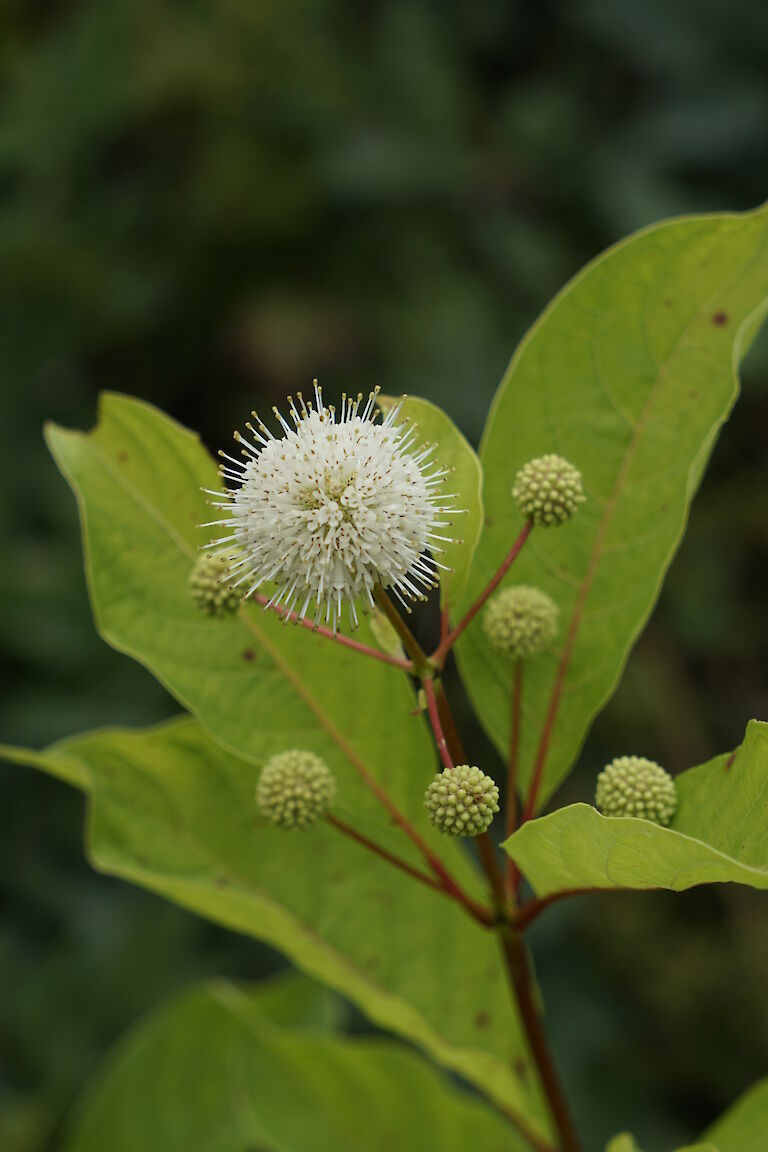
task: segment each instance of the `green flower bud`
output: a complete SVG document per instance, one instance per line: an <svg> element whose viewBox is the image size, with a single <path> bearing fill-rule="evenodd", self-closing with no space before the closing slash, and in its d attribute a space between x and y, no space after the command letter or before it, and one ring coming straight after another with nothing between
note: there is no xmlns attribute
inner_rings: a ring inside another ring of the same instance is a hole
<svg viewBox="0 0 768 1152"><path fill-rule="evenodd" d="M228 583L228 576L230 560L221 554L213 555L203 554L198 559L189 576L189 588L193 598L201 610L213 617L223 617L236 613L242 602L242 595Z"/></svg>
<svg viewBox="0 0 768 1152"><path fill-rule="evenodd" d="M672 777L655 762L641 757L623 756L613 760L598 776L596 792L596 806L605 816L630 816L649 820L666 827L674 815L677 805L676 785Z"/></svg>
<svg viewBox="0 0 768 1152"><path fill-rule="evenodd" d="M426 790L425 803L431 823L442 832L457 836L477 836L488 828L499 809L499 790L493 779L476 767L467 765L458 765L451 769L446 769L437 774Z"/></svg>
<svg viewBox="0 0 768 1152"><path fill-rule="evenodd" d="M554 526L564 523L574 515L579 505L585 499L580 472L566 460L558 455L548 454L529 461L517 473L512 491L513 497L524 517L536 526Z"/></svg>
<svg viewBox="0 0 768 1152"><path fill-rule="evenodd" d="M328 809L335 795L335 780L325 762L310 751L290 750L270 758L262 769L256 791L256 800L261 811L273 824L285 828L304 828L318 820Z"/></svg>
<svg viewBox="0 0 768 1152"><path fill-rule="evenodd" d="M538 588L519 585L505 588L491 598L483 616L483 630L491 646L498 652L516 661L534 657L551 648L557 636L559 609L553 600Z"/></svg>

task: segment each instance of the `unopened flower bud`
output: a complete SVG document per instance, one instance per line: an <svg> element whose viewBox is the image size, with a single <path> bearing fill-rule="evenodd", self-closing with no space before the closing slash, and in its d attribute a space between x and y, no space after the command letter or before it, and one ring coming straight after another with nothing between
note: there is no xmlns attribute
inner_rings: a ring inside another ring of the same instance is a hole
<svg viewBox="0 0 768 1152"><path fill-rule="evenodd" d="M235 613L241 605L242 597L239 591L231 586L228 579L229 561L226 556L203 554L198 559L189 576L189 588L193 598L202 611L213 617L224 617Z"/></svg>
<svg viewBox="0 0 768 1152"><path fill-rule="evenodd" d="M457 836L478 836L488 828L499 809L499 790L493 779L474 766L458 765L436 775L425 793L425 806L432 824L442 832Z"/></svg>
<svg viewBox="0 0 768 1152"><path fill-rule="evenodd" d="M483 631L490 644L497 652L516 661L534 657L551 648L557 636L559 609L553 600L538 588L519 585L505 588L490 599L483 617Z"/></svg>
<svg viewBox="0 0 768 1152"><path fill-rule="evenodd" d="M273 824L287 829L307 827L323 816L329 807L335 795L335 780L325 762L310 751L292 750L270 757L262 770L256 790L256 800L261 811Z"/></svg>
<svg viewBox="0 0 768 1152"><path fill-rule="evenodd" d="M585 500L580 472L564 458L554 454L548 454L529 461L518 471L511 493L522 515L535 526L555 526L566 522L576 513L579 504Z"/></svg>
<svg viewBox="0 0 768 1152"><path fill-rule="evenodd" d="M672 777L654 761L634 756L623 756L613 760L598 776L596 792L596 806L606 816L636 817L649 820L666 827L673 818L677 805L676 785Z"/></svg>

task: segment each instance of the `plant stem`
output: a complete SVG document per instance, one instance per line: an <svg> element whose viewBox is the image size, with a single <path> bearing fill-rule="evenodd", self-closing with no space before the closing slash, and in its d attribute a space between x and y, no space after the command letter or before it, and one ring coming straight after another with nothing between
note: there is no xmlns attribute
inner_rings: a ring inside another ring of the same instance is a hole
<svg viewBox="0 0 768 1152"><path fill-rule="evenodd" d="M327 823L399 869L435 890L444 891L444 887L440 881L416 868L407 862L376 843L353 827L332 814L326 814L325 819Z"/></svg>
<svg viewBox="0 0 768 1152"><path fill-rule="evenodd" d="M429 660L417 641L415 637L382 586L377 583L373 593L376 603L385 614L400 638L406 651L412 659L411 670L419 674L429 667Z"/></svg>
<svg viewBox="0 0 768 1152"><path fill-rule="evenodd" d="M534 1000L527 954L522 936L513 926L519 915L509 903L493 843L487 832L475 838L481 862L487 877L499 919L497 926L511 990L516 1002L532 1054L559 1138L559 1152L580 1152L579 1143L558 1078ZM445 733L451 754L455 759L462 762L466 759L447 699L438 681L437 699L442 729Z"/></svg>
<svg viewBox="0 0 768 1152"><path fill-rule="evenodd" d="M432 655L432 659L438 667L442 667L448 652L462 633L475 617L490 596L499 585L524 545L532 530L532 524L527 521L498 570L455 628L449 632Z"/></svg>
<svg viewBox="0 0 768 1152"><path fill-rule="evenodd" d="M506 913L507 903L502 876L497 860L495 848L488 832L484 832L474 839L482 867L486 874L497 915L503 917ZM438 681L435 695L441 731L445 737L452 762L467 763L467 757L446 695L442 683Z"/></svg>
<svg viewBox="0 0 768 1152"><path fill-rule="evenodd" d="M432 677L424 677L423 685L427 701L427 710L438 750L445 769L453 770L454 764L449 751L439 714Z"/></svg>
<svg viewBox="0 0 768 1152"><path fill-rule="evenodd" d="M447 883L443 880L438 880L416 868L400 857L373 841L353 827L332 814L327 814L325 818L327 823L365 848L421 883L459 903L477 921L485 927L492 926L495 922L495 917L491 909L483 905L461 892L457 885Z"/></svg>
<svg viewBox="0 0 768 1152"><path fill-rule="evenodd" d="M510 735L507 771L506 808L506 836L509 837L515 830L517 823L517 780L519 753L520 729L523 677L523 661L517 661L514 670L511 697ZM513 860L508 857L506 871L506 886L508 897L513 898L517 890L519 879L519 873Z"/></svg>
<svg viewBox="0 0 768 1152"><path fill-rule="evenodd" d="M413 672L413 664L411 660L391 655L373 648L321 625L315 625L313 621L300 617L294 612L284 613L279 606L270 604L268 598L262 594L254 593L249 599L276 613L283 620L300 625L309 630L352 650L384 663L397 667L408 672Z"/></svg>
<svg viewBox="0 0 768 1152"><path fill-rule="evenodd" d="M558 1135L560 1152L580 1152L580 1143L551 1056L548 1044L534 999L530 970L525 944L521 935L510 926L506 925L500 928L501 942L511 986L517 1003L522 1023Z"/></svg>

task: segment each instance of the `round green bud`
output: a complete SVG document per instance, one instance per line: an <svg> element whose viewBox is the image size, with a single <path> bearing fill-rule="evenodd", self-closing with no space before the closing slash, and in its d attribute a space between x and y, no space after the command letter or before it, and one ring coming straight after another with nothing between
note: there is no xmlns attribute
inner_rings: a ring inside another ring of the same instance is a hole
<svg viewBox="0 0 768 1152"><path fill-rule="evenodd" d="M522 515L535 526L555 526L566 522L576 513L579 504L585 500L580 472L564 458L554 454L548 454L529 461L517 473L512 491L512 495Z"/></svg>
<svg viewBox="0 0 768 1152"><path fill-rule="evenodd" d="M223 617L236 613L242 602L242 596L228 581L230 561L227 557L220 555L201 554L189 575L189 586L192 597L201 610L213 617Z"/></svg>
<svg viewBox="0 0 768 1152"><path fill-rule="evenodd" d="M483 630L491 646L499 653L516 661L534 657L551 648L557 636L559 609L549 596L536 587L517 585L504 589L491 598L483 616Z"/></svg>
<svg viewBox="0 0 768 1152"><path fill-rule="evenodd" d="M493 779L476 767L467 765L458 765L436 775L425 792L425 803L431 823L442 832L457 836L478 836L488 828L499 809L499 790Z"/></svg>
<svg viewBox="0 0 768 1152"><path fill-rule="evenodd" d="M335 780L325 762L310 751L292 750L270 757L262 770L256 790L256 800L261 811L273 824L287 829L308 827L323 816L332 803L335 793Z"/></svg>
<svg viewBox="0 0 768 1152"><path fill-rule="evenodd" d="M655 762L641 757L624 756L615 759L601 771L597 779L596 806L605 816L630 816L649 820L666 827L673 818L677 805L677 791L673 778Z"/></svg>

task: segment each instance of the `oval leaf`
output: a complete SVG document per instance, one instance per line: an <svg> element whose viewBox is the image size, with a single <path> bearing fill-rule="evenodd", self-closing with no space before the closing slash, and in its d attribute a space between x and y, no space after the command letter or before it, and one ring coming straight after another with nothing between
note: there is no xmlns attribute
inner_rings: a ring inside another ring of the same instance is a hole
<svg viewBox="0 0 768 1152"><path fill-rule="evenodd" d="M401 418L408 420L418 427L418 442L435 444L434 460L443 468L452 470L446 478L446 492L452 493L451 503L460 510L446 528L438 529L439 533L453 540L437 540L433 549L436 558L445 568L441 571L440 590L441 606L453 616L465 593L472 563L483 525L483 507L482 496L483 474L479 459L469 443L447 414L434 404L421 398L407 397L402 401ZM385 412L400 400L396 398L381 396L378 403Z"/></svg>
<svg viewBox="0 0 768 1152"><path fill-rule="evenodd" d="M538 758L544 767L537 805L544 803L571 767L593 718L614 691L631 647L654 605L665 573L683 533L689 505L709 453L737 394L736 365L753 335L768 292L768 209L753 213L687 218L664 223L629 238L591 264L558 296L524 340L504 377L491 412L480 453L485 476L486 525L476 555L466 602L473 600L499 565L523 525L510 494L516 472L528 459L550 452L564 455L583 472L587 501L572 522L558 529L536 529L506 580L542 586L562 608L562 635L558 652L526 666L519 779L526 788ZM482 722L503 756L508 744L512 668L491 651L476 621L459 644L459 662L464 682Z"/></svg>
<svg viewBox="0 0 768 1152"><path fill-rule="evenodd" d="M326 1152L330 1149L390 1148L410 1152L438 1146L444 1152L457 1152L470 1146L480 1152L516 1151L527 1147L492 1110L448 1085L425 1061L411 1051L387 1041L343 1038L274 1024L265 1015L258 990L251 996L228 984L217 983L190 990L153 1014L120 1043L80 1102L64 1146L65 1152L135 1152L254 1152Z"/></svg>
<svg viewBox="0 0 768 1152"><path fill-rule="evenodd" d="M737 882L759 889L768 889L768 724L752 721L736 755L721 756L677 776L678 808L670 828L663 828L647 820L625 817L604 817L588 804L575 804L523 824L502 846L530 882L538 898L565 892L626 888L638 890L660 888L679 891L704 883Z"/></svg>
<svg viewBox="0 0 768 1152"><path fill-rule="evenodd" d="M324 822L303 832L289 832L266 825L253 800L260 767L224 750L189 718L142 732L104 731L67 740L38 755L0 746L0 756L36 767L84 788L89 796L88 852L94 866L159 894L229 928L261 939L284 952L298 967L352 999L373 1021L423 1047L436 1059L473 1083L526 1126L545 1134L542 1106L516 1016L509 1002L496 934L478 929L457 905L411 879ZM345 793L355 780L341 774L337 813L361 824L345 806Z"/></svg>

